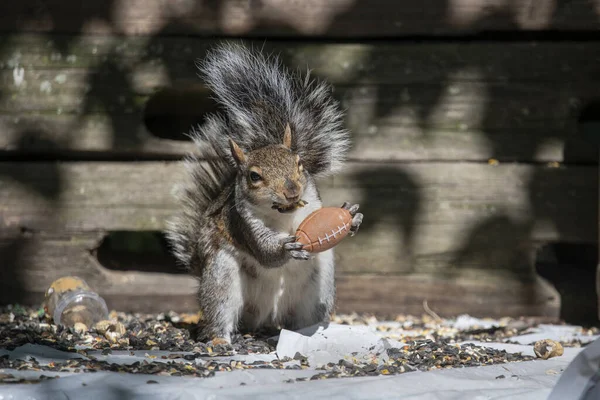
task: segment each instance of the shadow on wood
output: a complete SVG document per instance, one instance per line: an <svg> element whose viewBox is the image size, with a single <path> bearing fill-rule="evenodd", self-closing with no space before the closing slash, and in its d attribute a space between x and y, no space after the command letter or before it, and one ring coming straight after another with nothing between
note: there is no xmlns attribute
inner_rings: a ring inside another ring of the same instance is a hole
<svg viewBox="0 0 600 400"><path fill-rule="evenodd" d="M32 234L29 229L27 218L20 216L8 216L0 211L0 303L7 304L29 304L38 298L29 291L31 284L26 278L24 273L29 267L24 260L27 253L31 251L27 240ZM0 173L0 187L16 186L23 196L35 198L40 207L46 209L49 215L53 214L51 210L55 209L60 201L59 197L64 185L63 179L56 165L51 165L42 171L35 173L25 170L15 171L3 170L4 173ZM40 142L40 137L44 138L44 132L25 130L21 135L17 148L27 148L31 141ZM45 149L52 148L56 150L60 150L60 145L50 140L41 139ZM8 194L6 190L0 190L0 204L6 204Z"/></svg>
<svg viewBox="0 0 600 400"><path fill-rule="evenodd" d="M500 213L498 215L485 219L475 224L464 237L463 243L459 248L456 255L449 266L450 271L457 269L464 265L476 265L483 269L493 269L515 274L525 281L533 279L532 258L533 247L530 236L530 230L527 221L517 221L504 214Z"/></svg>
<svg viewBox="0 0 600 400"><path fill-rule="evenodd" d="M21 270L29 266L22 264L23 254L27 249L25 241L19 237L17 238L10 238L4 239L0 238L0 303L5 304L29 304L31 300L29 289L29 283L24 280L20 273Z"/></svg>
<svg viewBox="0 0 600 400"><path fill-rule="evenodd" d="M98 248L93 250L92 255L94 255L102 266L110 270L123 271L132 271L174 274L185 274L188 272L179 266L163 233L158 231L142 231L138 232L134 231L119 231L108 233Z"/></svg>
<svg viewBox="0 0 600 400"><path fill-rule="evenodd" d="M598 261L598 244L590 244L552 243L544 246L537 251L536 270L539 275L549 281L556 289L560 295L561 300L560 313L560 318L568 323L586 326L597 326L598 305L596 293L596 269Z"/></svg>
<svg viewBox="0 0 600 400"><path fill-rule="evenodd" d="M191 141L189 134L193 128L203 123L207 114L214 113L219 109L216 103L212 98L210 92L201 84L187 84L189 85L163 88L147 100L144 110L144 124L150 133L158 138L185 141Z"/></svg>
<svg viewBox="0 0 600 400"><path fill-rule="evenodd" d="M397 272L407 273L414 271L415 263L413 256L414 250L415 230L418 223L417 219L422 213L423 200L420 191L418 179L412 176L410 172L398 167L378 166L370 165L359 170L352 175L357 187L361 188L360 201L360 211L366 216L360 229L361 235L373 235L384 224L389 227L395 227L401 235L393 257L396 257ZM376 265L378 260L373 260ZM355 199L349 199L351 203ZM368 251L367 247L362 251Z"/></svg>

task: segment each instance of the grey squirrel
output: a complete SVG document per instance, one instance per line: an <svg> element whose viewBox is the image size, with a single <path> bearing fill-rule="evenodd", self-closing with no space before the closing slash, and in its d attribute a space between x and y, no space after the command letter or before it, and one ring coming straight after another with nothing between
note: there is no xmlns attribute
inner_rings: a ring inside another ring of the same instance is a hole
<svg viewBox="0 0 600 400"><path fill-rule="evenodd" d="M333 309L335 294L333 249L315 254L307 253L293 236L299 224L312 212L323 207L315 179L331 175L343 167L350 145L349 133L343 126L343 114L328 84L289 71L276 58L252 51L242 44L226 43L211 49L205 59L195 63L223 112L209 115L203 124L189 133L200 153L186 157L187 179L178 196L182 211L167 222L166 236L178 261L199 279L198 297L202 318L199 328L198 340L231 343L232 335L240 330L249 332L264 328L298 329L328 320ZM363 219L358 206L345 202L340 206L349 210L353 217L350 235L356 234Z"/></svg>

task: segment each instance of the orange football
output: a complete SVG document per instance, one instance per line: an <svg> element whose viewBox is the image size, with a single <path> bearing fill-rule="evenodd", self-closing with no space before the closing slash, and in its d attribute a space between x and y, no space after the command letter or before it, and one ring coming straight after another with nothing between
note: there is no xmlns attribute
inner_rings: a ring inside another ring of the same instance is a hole
<svg viewBox="0 0 600 400"><path fill-rule="evenodd" d="M296 232L298 238L298 242L304 245L303 249L309 252L314 253L322 252L335 246L349 234L352 221L352 217L349 211L340 207L326 207L315 211L306 217L299 226Z"/></svg>

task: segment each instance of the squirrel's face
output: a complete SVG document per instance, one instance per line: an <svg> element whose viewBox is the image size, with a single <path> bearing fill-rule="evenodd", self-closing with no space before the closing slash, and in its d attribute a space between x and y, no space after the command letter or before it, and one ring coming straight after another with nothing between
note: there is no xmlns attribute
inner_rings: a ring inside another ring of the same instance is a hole
<svg viewBox="0 0 600 400"><path fill-rule="evenodd" d="M291 132L287 126L283 144L267 146L247 153L243 152L235 142L230 142L232 154L238 165L240 174L239 183L251 202L257 205L274 209L280 212L293 211L298 204L303 205L302 198L307 180L300 157L291 150Z"/></svg>
<svg viewBox="0 0 600 400"><path fill-rule="evenodd" d="M269 146L246 154L246 165L241 170L243 183L247 193L253 203L281 210L298 204L303 194L306 183L306 178L300 158L288 149L282 146Z"/></svg>

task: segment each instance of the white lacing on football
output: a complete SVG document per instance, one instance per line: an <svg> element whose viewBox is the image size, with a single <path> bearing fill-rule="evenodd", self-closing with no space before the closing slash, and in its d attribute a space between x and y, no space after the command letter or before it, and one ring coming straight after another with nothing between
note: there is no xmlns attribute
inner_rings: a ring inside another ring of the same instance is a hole
<svg viewBox="0 0 600 400"><path fill-rule="evenodd" d="M342 226L338 226L337 229L332 229L332 235L330 236L329 234L325 234L325 240L320 237L318 237L319 244L322 245L324 241L330 242L331 237L335 238L338 233L339 235L342 231L347 230L347 228L348 224L343 224Z"/></svg>

